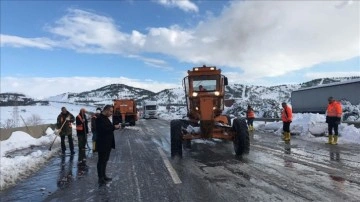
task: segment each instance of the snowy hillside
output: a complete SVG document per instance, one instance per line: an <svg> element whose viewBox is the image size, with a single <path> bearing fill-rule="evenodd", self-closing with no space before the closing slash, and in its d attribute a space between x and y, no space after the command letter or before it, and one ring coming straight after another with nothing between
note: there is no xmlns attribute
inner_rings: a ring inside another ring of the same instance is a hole
<svg viewBox="0 0 360 202"><path fill-rule="evenodd" d="M248 85L240 84L231 84L225 87L226 92L225 99L232 100L234 103L232 107L225 109L225 113L240 116L245 116L245 112L248 105L253 106L257 117L274 118L279 118L281 109L281 102L286 102L291 104L291 92L298 89L351 80L352 79L357 79L360 77L343 77L341 78L331 78L317 79L307 82L301 84L283 85L267 87L263 86ZM143 100L154 100L161 106L172 105L175 112L187 113L183 109L186 102L183 88L166 89L157 93L146 90L125 85L126 84L112 84L94 90L77 93L65 93L48 98L47 101L73 104L90 106L94 107L98 106L102 107L106 104L112 104L113 99L132 98L136 100L139 106ZM360 118L359 106L353 106L349 103L344 103L344 118L347 120L359 120Z"/></svg>
<svg viewBox="0 0 360 202"><path fill-rule="evenodd" d="M48 103L48 101L44 101L36 100L25 95L20 93L0 93L0 106L17 106L22 105L20 106L29 105L37 105L35 104L43 105L47 105Z"/></svg>
<svg viewBox="0 0 360 202"><path fill-rule="evenodd" d="M86 104L96 106L101 106L112 103L113 99L119 99L132 98L141 99L156 94L150 91L125 85L126 84L111 84L91 91L87 91L79 93L66 93L48 98L47 101L64 102L76 104Z"/></svg>

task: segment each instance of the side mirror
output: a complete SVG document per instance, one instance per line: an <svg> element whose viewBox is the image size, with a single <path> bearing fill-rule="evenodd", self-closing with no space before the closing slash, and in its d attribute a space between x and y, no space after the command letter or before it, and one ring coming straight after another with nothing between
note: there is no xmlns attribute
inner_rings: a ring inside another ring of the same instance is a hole
<svg viewBox="0 0 360 202"><path fill-rule="evenodd" d="M224 77L224 84L225 86L228 85L228 78L226 77Z"/></svg>

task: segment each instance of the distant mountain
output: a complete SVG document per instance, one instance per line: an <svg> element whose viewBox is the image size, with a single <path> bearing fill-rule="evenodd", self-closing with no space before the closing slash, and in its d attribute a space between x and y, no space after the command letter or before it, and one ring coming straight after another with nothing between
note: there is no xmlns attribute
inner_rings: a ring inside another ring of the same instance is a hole
<svg viewBox="0 0 360 202"><path fill-rule="evenodd" d="M37 104L46 105L50 103L48 101L44 101L36 100L32 98L30 98L23 94L19 93L0 93L0 106L18 106L35 105Z"/></svg>
<svg viewBox="0 0 360 202"><path fill-rule="evenodd" d="M124 84L112 84L94 90L77 93L64 93L59 95L53 96L47 99L48 101L63 102L81 104L85 104L99 106L112 103L113 99L117 99L136 98L137 100L147 98L155 95L155 93L144 89L132 87Z"/></svg>

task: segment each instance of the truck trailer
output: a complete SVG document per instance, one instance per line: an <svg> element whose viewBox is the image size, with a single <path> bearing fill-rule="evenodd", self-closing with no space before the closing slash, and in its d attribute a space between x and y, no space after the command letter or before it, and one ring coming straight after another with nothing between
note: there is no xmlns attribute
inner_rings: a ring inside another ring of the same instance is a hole
<svg viewBox="0 0 360 202"><path fill-rule="evenodd" d="M329 84L313 87L299 89L291 93L291 102L292 108L294 113L317 113L324 114L327 108L328 103L327 99L331 96L335 98L333 99L340 100L345 100L349 102L354 105L360 104L360 79L354 79L349 81L348 81Z"/></svg>

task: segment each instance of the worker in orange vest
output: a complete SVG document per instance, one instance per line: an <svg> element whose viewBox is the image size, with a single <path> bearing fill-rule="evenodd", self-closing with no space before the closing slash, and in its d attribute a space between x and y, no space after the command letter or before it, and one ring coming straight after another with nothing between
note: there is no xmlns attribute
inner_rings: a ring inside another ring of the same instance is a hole
<svg viewBox="0 0 360 202"><path fill-rule="evenodd" d="M328 144L332 144L336 145L338 140L338 125L340 124L342 113L342 108L341 103L335 100L334 99L333 97L329 97L328 100L328 105L326 113L326 123L328 123ZM332 132L332 131L334 130L334 136Z"/></svg>
<svg viewBox="0 0 360 202"><path fill-rule="evenodd" d="M290 141L291 136L290 131L290 125L292 121L292 111L291 107L290 107L284 102L283 101L282 106L283 108L281 116L282 117L283 125L283 137L284 141Z"/></svg>
<svg viewBox="0 0 360 202"><path fill-rule="evenodd" d="M89 131L88 127L88 123L86 115L86 110L83 108L82 108L76 118L76 128L78 140L79 151L84 150L87 142L87 135Z"/></svg>
<svg viewBox="0 0 360 202"><path fill-rule="evenodd" d="M255 118L255 113L251 106L249 104L248 107L246 114L248 129L249 131L253 131L254 130L253 123L253 122Z"/></svg>

